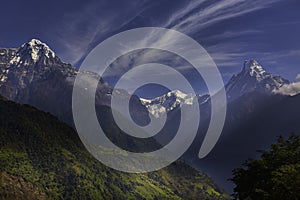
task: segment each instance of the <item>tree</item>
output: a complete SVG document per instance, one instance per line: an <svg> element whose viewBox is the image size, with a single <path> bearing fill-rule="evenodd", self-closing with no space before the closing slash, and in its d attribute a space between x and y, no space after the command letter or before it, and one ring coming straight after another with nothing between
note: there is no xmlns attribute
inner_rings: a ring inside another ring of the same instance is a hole
<svg viewBox="0 0 300 200"><path fill-rule="evenodd" d="M233 170L233 176L230 180L234 182L236 186L233 195L236 199L273 200L300 200L300 137L292 133L287 140L280 136L278 138L276 144L272 144L269 151L258 151L261 155L260 159L249 159L239 168Z"/></svg>

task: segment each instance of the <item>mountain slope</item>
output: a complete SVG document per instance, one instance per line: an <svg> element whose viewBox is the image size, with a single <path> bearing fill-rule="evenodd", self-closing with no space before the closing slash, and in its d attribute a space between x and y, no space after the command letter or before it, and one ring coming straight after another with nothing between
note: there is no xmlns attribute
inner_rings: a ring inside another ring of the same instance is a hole
<svg viewBox="0 0 300 200"><path fill-rule="evenodd" d="M32 191L36 191L36 196L33 195L32 199L52 198L57 199L168 199L193 199L197 198L204 199L222 199L222 193L208 177L183 163L179 162L159 171L145 174L133 174L123 173L109 168L103 165L92 157L85 149L76 133L72 129L49 114L39 111L32 107L28 106L22 106L2 98L0 102L0 173L5 177L6 184L0 181L0 195L2 199L19 198L16 191L15 196L11 196L10 192L6 185L10 181L14 186L15 190L20 187L19 182L22 182L20 189L24 195Z"/></svg>

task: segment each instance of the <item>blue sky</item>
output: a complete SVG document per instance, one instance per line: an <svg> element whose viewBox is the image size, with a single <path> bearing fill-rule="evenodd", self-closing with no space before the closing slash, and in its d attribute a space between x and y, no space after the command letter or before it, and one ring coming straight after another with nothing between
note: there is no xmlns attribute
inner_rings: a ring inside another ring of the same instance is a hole
<svg viewBox="0 0 300 200"><path fill-rule="evenodd" d="M118 1L114 0L104 1L88 0L82 1L66 0L62 1L12 0L2 2L0 10L0 47L17 47L33 38L38 38L49 45L63 61L79 66L83 58L100 42L112 35L124 30L138 27L155 26L175 29L192 37L205 47L215 61L221 72L225 82L235 73L241 70L244 59L255 58L269 71L281 75L293 81L300 72L300 0L219 0L202 0L184 1L164 0L157 1L145 0Z"/></svg>

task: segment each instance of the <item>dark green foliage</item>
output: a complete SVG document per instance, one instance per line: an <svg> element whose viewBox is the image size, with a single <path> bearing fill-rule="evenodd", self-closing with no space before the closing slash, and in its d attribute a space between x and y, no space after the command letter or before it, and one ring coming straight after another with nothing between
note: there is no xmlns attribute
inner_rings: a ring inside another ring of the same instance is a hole
<svg viewBox="0 0 300 200"><path fill-rule="evenodd" d="M84 147L75 131L49 114L39 111L32 107L28 106L22 106L12 102L0 99L0 174L3 173L23 179L46 194L51 198L56 199L222 199L227 196L215 188L217 188L210 178L185 164L179 162L159 171L145 174L133 174L123 173L109 168L103 165L89 154ZM5 191L1 190L0 184L0 200L4 195Z"/></svg>
<svg viewBox="0 0 300 200"><path fill-rule="evenodd" d="M282 136L278 137L277 144L273 144L269 151L259 151L261 154L261 159L256 160L254 159L250 159L243 164L243 167L233 170L233 177L231 180L237 185L234 189L235 197L241 199L247 199L247 198L263 200L296 200L300 199L300 137L292 133L289 138L285 140Z"/></svg>

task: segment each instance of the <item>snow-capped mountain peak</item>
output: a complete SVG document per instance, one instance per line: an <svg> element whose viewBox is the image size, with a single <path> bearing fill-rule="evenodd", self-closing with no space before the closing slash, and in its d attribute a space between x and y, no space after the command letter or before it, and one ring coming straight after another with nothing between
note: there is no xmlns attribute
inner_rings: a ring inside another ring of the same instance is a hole
<svg viewBox="0 0 300 200"><path fill-rule="evenodd" d="M49 47L49 46L42 42L36 39L33 39L28 42L23 44L18 48L14 48L0 49L0 92L6 90L15 91L6 96L6 97L10 99L14 99L18 94L19 96L19 91L29 86L33 82L44 80L47 80L48 77L54 73L61 75L60 79L64 79L68 80L76 75L76 70L70 65L62 62Z"/></svg>
<svg viewBox="0 0 300 200"><path fill-rule="evenodd" d="M233 76L227 84L226 86L226 90L228 98L233 99L243 95L243 94L248 93L254 91L258 91L267 93L271 94L274 89L277 89L281 87L285 84L289 83L289 81L279 76L276 76L270 73L266 72L260 64L255 60L245 60L243 70L239 73Z"/></svg>
<svg viewBox="0 0 300 200"><path fill-rule="evenodd" d="M20 51L26 51L29 53L30 53L32 60L36 63L40 57L45 56L48 58L55 58L55 53L44 43L39 40L35 39L32 39L30 42L26 43L21 46Z"/></svg>
<svg viewBox="0 0 300 200"><path fill-rule="evenodd" d="M55 57L55 53L44 43L43 44L40 40L34 39L33 39L28 43L31 49L32 50L31 55L34 61L35 60L36 60L41 52L42 53L47 57L50 58L50 57L54 58Z"/></svg>
<svg viewBox="0 0 300 200"><path fill-rule="evenodd" d="M56 58L55 54L49 47L49 46L37 39L32 39L32 40L28 42L23 44L15 53L15 54L10 61L10 64L15 65L21 65L21 64L25 65L34 64L41 60L44 64L48 64L47 60Z"/></svg>

